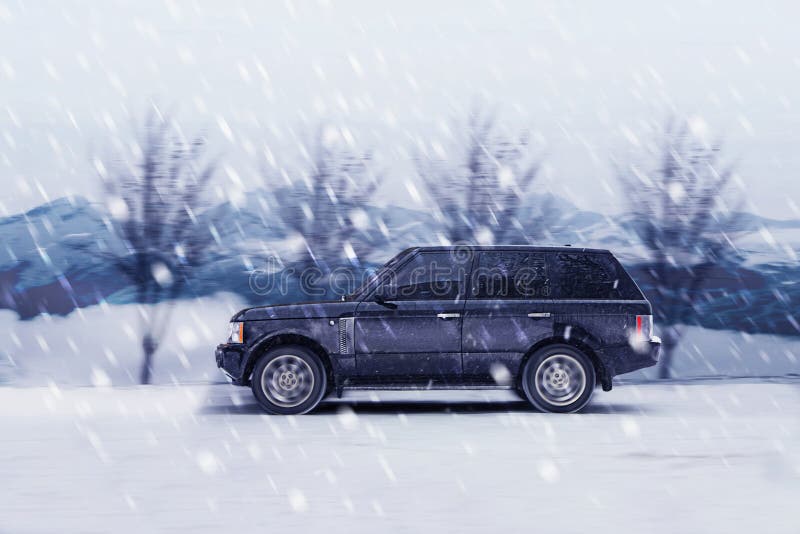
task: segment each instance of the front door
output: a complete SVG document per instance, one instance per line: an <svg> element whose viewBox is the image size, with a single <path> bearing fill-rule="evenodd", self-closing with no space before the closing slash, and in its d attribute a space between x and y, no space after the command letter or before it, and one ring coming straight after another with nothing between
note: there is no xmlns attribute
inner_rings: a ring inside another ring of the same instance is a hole
<svg viewBox="0 0 800 534"><path fill-rule="evenodd" d="M465 287L471 260L453 252L418 252L395 269L385 275L374 291L357 306L354 331L357 375L387 379L443 379L460 376L462 371L461 352L461 334Z"/></svg>

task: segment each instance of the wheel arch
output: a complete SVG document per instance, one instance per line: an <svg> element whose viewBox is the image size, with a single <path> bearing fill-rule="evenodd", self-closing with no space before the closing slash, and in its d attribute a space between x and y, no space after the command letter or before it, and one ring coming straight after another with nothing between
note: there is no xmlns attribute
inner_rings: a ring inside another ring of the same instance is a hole
<svg viewBox="0 0 800 534"><path fill-rule="evenodd" d="M280 346L293 345L302 346L311 350L320 357L326 370L328 381L328 388L330 389L334 383L334 372L331 357L320 343L308 336L297 332L289 331L285 332L271 333L258 340L248 352L248 359L242 376L242 380L245 385L250 385L251 381L251 376L257 362L265 353L274 348Z"/></svg>
<svg viewBox="0 0 800 534"><path fill-rule="evenodd" d="M591 345L592 337L586 338L576 337L574 329L569 336L565 336L563 331L545 339L539 341L529 348L529 349L523 356L516 379L518 387L520 387L524 367L531 356L541 349L551 345L562 344L570 346L584 353L591 361L595 369L597 380L602 386L604 391L608 391L612 388L611 381L611 376L599 355L597 350ZM598 342L595 346L599 346Z"/></svg>

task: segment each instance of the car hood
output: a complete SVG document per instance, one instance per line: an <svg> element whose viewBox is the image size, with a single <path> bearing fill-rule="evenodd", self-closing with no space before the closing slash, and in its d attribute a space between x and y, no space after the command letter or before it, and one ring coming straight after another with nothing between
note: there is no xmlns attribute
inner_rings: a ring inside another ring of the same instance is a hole
<svg viewBox="0 0 800 534"><path fill-rule="evenodd" d="M236 321L266 320L273 319L298 319L321 318L335 318L354 312L358 303L349 301L323 301L321 302L314 302L287 304L253 307L239 311L231 320Z"/></svg>

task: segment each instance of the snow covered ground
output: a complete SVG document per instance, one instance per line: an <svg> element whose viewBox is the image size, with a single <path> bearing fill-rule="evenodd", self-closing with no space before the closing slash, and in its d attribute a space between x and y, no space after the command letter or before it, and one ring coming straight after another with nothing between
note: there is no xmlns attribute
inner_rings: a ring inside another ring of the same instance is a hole
<svg viewBox="0 0 800 534"><path fill-rule="evenodd" d="M381 403L373 402L375 393L350 394L324 404L316 414L300 417L263 416L246 389L223 385L197 385L134 387L0 387L0 532L147 532L155 530L261 532L295 529L299 532L661 532L800 532L796 501L800 493L800 380L783 379L774 381L735 380L621 386L608 393L599 392L584 414L563 416L534 413L507 392L380 392Z"/></svg>

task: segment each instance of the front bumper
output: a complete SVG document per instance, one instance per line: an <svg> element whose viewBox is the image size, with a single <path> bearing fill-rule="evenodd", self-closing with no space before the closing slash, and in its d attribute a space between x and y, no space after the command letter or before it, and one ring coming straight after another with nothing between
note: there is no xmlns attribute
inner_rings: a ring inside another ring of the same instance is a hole
<svg viewBox="0 0 800 534"><path fill-rule="evenodd" d="M244 385L244 374L246 362L246 350L243 344L228 343L218 345L215 351L215 358L217 366L237 385Z"/></svg>

